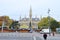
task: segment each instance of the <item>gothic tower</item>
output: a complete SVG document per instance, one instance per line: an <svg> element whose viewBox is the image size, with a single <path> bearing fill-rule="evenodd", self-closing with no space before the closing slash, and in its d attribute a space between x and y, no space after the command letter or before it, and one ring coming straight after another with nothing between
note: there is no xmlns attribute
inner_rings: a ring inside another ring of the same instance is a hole
<svg viewBox="0 0 60 40"><path fill-rule="evenodd" d="M30 7L29 18L30 22L29 23L30 30L32 30L32 9L30 5Z"/></svg>
<svg viewBox="0 0 60 40"><path fill-rule="evenodd" d="M30 19L32 19L32 9L30 5L30 13L29 11L30 15L29 13Z"/></svg>

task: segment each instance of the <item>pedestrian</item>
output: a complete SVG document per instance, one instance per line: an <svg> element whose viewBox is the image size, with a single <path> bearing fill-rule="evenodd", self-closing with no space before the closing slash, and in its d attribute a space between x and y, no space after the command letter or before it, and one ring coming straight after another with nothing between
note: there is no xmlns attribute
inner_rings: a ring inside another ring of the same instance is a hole
<svg viewBox="0 0 60 40"><path fill-rule="evenodd" d="M52 33L54 37L55 35L54 31L53 33Z"/></svg>
<svg viewBox="0 0 60 40"><path fill-rule="evenodd" d="M48 39L47 38L47 34L45 32L43 35L44 40Z"/></svg>

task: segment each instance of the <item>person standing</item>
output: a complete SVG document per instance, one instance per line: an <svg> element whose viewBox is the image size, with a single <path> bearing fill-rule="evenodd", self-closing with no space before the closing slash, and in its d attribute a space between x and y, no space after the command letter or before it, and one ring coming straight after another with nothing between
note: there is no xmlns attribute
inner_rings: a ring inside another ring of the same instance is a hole
<svg viewBox="0 0 60 40"><path fill-rule="evenodd" d="M47 40L47 34L45 32L43 35L44 40Z"/></svg>

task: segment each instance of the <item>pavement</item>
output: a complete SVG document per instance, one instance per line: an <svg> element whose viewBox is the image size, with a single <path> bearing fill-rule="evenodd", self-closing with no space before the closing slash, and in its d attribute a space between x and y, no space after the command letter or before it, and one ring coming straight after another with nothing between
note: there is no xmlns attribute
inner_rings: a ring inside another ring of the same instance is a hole
<svg viewBox="0 0 60 40"><path fill-rule="evenodd" d="M28 33L21 33L16 32L12 33L0 33L0 40L45 40L43 38L43 34L37 33L38 32ZM52 33L50 37L48 33L47 36L48 34L47 40L60 40L60 34L55 34L55 36L52 36Z"/></svg>

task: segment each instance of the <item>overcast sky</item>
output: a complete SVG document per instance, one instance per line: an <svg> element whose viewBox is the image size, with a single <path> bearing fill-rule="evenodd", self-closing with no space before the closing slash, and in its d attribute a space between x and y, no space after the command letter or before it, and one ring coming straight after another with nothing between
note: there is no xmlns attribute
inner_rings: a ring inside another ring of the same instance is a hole
<svg viewBox="0 0 60 40"><path fill-rule="evenodd" d="M60 0L0 0L0 16L6 15L11 17L10 18L15 20L19 20L20 15L22 18L26 16L26 17L30 17L29 16L30 5L32 8L32 16L34 17L35 16L39 16L37 17L41 16L44 17L48 16L47 11L48 13L48 7L51 11L50 12L50 16L54 18L58 21L60 21Z"/></svg>

